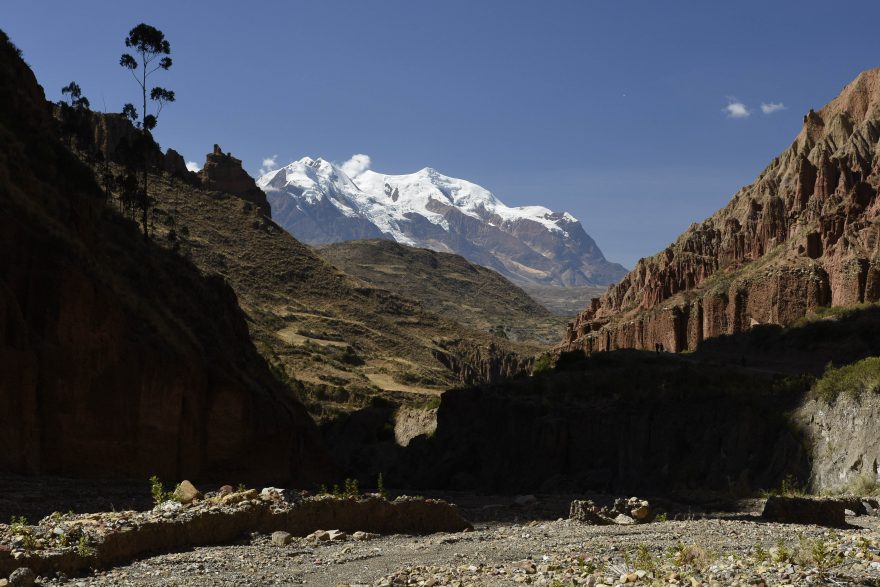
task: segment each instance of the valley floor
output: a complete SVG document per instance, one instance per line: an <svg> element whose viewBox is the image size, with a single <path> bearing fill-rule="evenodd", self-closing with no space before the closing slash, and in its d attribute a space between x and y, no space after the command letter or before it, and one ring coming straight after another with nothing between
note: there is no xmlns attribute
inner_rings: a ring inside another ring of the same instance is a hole
<svg viewBox="0 0 880 587"><path fill-rule="evenodd" d="M741 502L739 513L692 512L679 507L674 520L627 526L590 526L564 519L568 498L539 497L537 502L520 508L510 497L455 496L476 527L471 533L440 533L421 537L394 535L363 541L348 540L319 542L297 537L288 546L275 546L268 535L254 535L229 546L201 547L146 558L121 567L80 578L43 580L45 586L154 586L363 585L376 586L507 585L526 584L551 586L640 584L685 585L826 585L879 584L880 572L880 517L848 517L849 528L834 530L815 526L766 523L759 518L760 500Z"/></svg>

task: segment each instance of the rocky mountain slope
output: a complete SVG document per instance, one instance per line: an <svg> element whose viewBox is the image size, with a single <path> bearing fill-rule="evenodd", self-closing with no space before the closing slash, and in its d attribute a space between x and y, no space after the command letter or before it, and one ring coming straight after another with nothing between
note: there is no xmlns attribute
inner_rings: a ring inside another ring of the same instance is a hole
<svg viewBox="0 0 880 587"><path fill-rule="evenodd" d="M569 331L564 344L596 351L626 347L651 348L658 342L675 351L694 349L704 339L746 330L759 323L786 324L824 307L880 300L880 225L877 218L880 211L880 68L862 73L818 113L811 110L804 118L803 128L791 146L769 164L754 183L741 189L723 209L701 223L693 225L662 253L640 261L631 272L579 315Z"/></svg>
<svg viewBox="0 0 880 587"><path fill-rule="evenodd" d="M61 142L42 89L5 34L0 31L0 447L0 470L16 472L78 476L129 476L144 479L155 473L167 479L196 478L234 482L252 480L306 483L324 478L329 461L312 419L275 377L249 338L247 325L232 289L219 276L204 277L191 263L143 238L136 225L111 209L91 172Z"/></svg>
<svg viewBox="0 0 880 587"><path fill-rule="evenodd" d="M388 240L369 240L365 241L350 241L318 247L316 251L324 260L348 274L374 286L395 292L405 298L418 301L426 308L476 331L487 332L512 340L546 346L556 343L564 331L567 320L552 313L537 303L522 290L496 272L471 263L460 256L407 246Z"/></svg>
<svg viewBox="0 0 880 587"><path fill-rule="evenodd" d="M379 395L396 402L409 397L423 402L451 386L491 381L526 370L539 347L512 342L483 331L472 330L433 312L427 306L359 280L334 268L264 215L249 189L238 189L246 197L182 181L174 175L162 174L150 180L160 220L155 229L157 242L177 250L208 275L220 275L230 284L247 316L250 332L260 352L271 362L273 369L299 393L314 417L323 420L369 403ZM207 158L223 157L226 165L232 161L217 147ZM244 173L236 159L237 173Z"/></svg>
<svg viewBox="0 0 880 587"><path fill-rule="evenodd" d="M268 194L275 220L298 239L309 244L324 244L350 240L382 238L417 247L458 254L473 262L495 270L515 282L560 286L605 285L616 282L626 273L624 267L607 261L593 239L588 236L577 219L565 212L553 212L541 206L508 207L487 190L476 184L444 175L429 167L408 175L386 175L367 170L354 173L351 178L338 166L324 160L307 157L260 177L257 184Z"/></svg>

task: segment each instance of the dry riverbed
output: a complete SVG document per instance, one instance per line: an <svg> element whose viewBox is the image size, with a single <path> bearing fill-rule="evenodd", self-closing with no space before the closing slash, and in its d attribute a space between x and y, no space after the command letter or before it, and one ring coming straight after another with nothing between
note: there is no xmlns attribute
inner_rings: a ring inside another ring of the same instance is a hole
<svg viewBox="0 0 880 587"><path fill-rule="evenodd" d="M770 523L744 517L660 522L628 526L590 526L565 520L511 524L479 524L473 532L431 535L426 537L386 536L364 541L344 540L321 542L296 537L289 545L275 546L268 535L256 535L235 545L197 548L147 558L122 567L80 578L44 581L44 585L185 586L308 585L333 587L339 585L461 585L587 585L652 584L685 585L825 585L880 584L878 518L860 517L851 519L852 527L840 530Z"/></svg>
<svg viewBox="0 0 880 587"><path fill-rule="evenodd" d="M593 526L567 520L570 499L586 496L529 496L525 499L445 493L434 495L459 504L465 517L474 523L474 531L413 536L403 535L342 535L331 541L295 536L273 541L271 532L246 535L233 544L187 548L144 557L112 568L74 577L38 577L38 584L46 586L231 586L306 585L334 587L339 585L400 586L539 585L558 587L573 585L768 585L880 585L880 516L848 516L846 529L764 522L759 516L764 501L752 500L696 508L652 498L651 503L670 518L645 524ZM101 512L124 505L143 512L151 507L146 485L36 478L0 477L0 510L5 516L26 515L32 520L54 511Z"/></svg>

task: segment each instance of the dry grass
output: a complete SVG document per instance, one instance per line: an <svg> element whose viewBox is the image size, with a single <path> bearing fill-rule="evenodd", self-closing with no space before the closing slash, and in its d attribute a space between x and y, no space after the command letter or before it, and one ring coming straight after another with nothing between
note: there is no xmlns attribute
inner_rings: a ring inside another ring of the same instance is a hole
<svg viewBox="0 0 880 587"><path fill-rule="evenodd" d="M460 341L478 350L494 344L497 353L529 357L537 348L506 341L462 326L449 319L426 311L421 305L354 278L334 268L271 221L259 215L249 203L233 196L207 192L164 176L151 179L157 204L156 241L171 246L166 237L173 226L178 238L179 253L190 258L203 272L220 274L231 284L249 318L250 336L280 378L285 379L316 416L360 407L384 391L409 391L427 394L460 384L460 377L434 356L445 347L443 341Z"/></svg>

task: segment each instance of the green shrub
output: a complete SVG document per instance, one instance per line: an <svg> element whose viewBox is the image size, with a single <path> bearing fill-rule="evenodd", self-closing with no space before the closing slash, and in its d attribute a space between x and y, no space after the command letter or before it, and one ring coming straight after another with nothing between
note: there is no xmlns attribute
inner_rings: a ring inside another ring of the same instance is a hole
<svg viewBox="0 0 880 587"><path fill-rule="evenodd" d="M834 368L830 363L825 372L815 385L814 392L816 397L827 403L832 403L842 394L846 394L853 399L857 399L868 393L880 393L880 357L869 357L855 363L838 368Z"/></svg>
<svg viewBox="0 0 880 587"><path fill-rule="evenodd" d="M549 354L543 354L538 356L533 364L532 375L537 375L541 373L552 371L554 367L554 363L553 360Z"/></svg>
<svg viewBox="0 0 880 587"><path fill-rule="evenodd" d="M157 476L154 475L149 479L150 483L151 494L155 505L158 505L166 501L172 500L179 501L178 491L179 485L175 487L173 491L167 491L162 483Z"/></svg>
<svg viewBox="0 0 880 587"><path fill-rule="evenodd" d="M81 535L79 539L77 545L77 554L82 557L90 557L95 554L95 550L87 544L87 540L85 535Z"/></svg>
<svg viewBox="0 0 880 587"><path fill-rule="evenodd" d="M384 482L383 474L381 472L378 474L377 485L377 493L382 497L388 499L388 494Z"/></svg>
<svg viewBox="0 0 880 587"><path fill-rule="evenodd" d="M24 516L18 517L13 516L9 526L9 534L20 537L22 547L27 550L33 550L36 546L36 539L33 534L33 530L29 525L27 520Z"/></svg>

